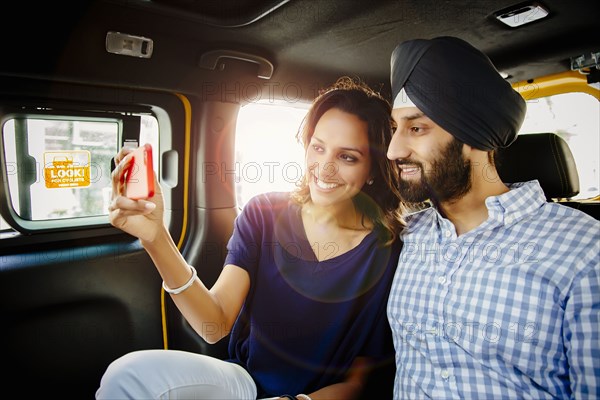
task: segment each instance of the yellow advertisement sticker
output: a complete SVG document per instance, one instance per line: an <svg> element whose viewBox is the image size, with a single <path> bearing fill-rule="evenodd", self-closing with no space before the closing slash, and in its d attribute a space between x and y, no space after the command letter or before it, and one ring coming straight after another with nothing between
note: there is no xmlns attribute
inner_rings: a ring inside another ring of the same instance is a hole
<svg viewBox="0 0 600 400"><path fill-rule="evenodd" d="M86 187L90 185L91 168L90 163L91 156L89 151L81 150L73 150L71 151L62 151L58 152L52 151L44 153L44 176L46 188L63 188Z"/></svg>

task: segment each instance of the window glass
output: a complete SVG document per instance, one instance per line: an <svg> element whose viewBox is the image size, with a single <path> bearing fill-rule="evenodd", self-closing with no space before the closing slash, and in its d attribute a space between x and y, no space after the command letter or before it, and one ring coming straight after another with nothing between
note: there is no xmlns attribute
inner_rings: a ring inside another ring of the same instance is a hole
<svg viewBox="0 0 600 400"><path fill-rule="evenodd" d="M0 216L0 232L8 231L12 229L11 228L9 224Z"/></svg>
<svg viewBox="0 0 600 400"><path fill-rule="evenodd" d="M251 103L241 108L238 117L236 132L236 188L237 202L240 207L244 206L250 198L260 193L275 191L291 191L302 178L304 170L304 150L301 144L297 142L296 135L302 121L308 110L309 105L302 106L294 103L295 107L269 104Z"/></svg>
<svg viewBox="0 0 600 400"><path fill-rule="evenodd" d="M600 192L599 184L600 178L600 104L593 96L583 93L566 93L528 101L526 117L520 132L524 134L528 133L553 132L565 139L571 150L577 166L580 184L580 193L574 199L583 199L597 196Z"/></svg>
<svg viewBox="0 0 600 400"><path fill-rule="evenodd" d="M75 117L34 116L24 116L8 119L3 126L3 136L9 192L12 207L22 219L31 221L54 220L107 215L111 191L110 178L111 160L117 152L119 144L119 122L115 119L95 119ZM151 143L157 150L158 140L158 124L156 118L145 115L141 118L140 143ZM2 229L7 227L6 221L2 221Z"/></svg>

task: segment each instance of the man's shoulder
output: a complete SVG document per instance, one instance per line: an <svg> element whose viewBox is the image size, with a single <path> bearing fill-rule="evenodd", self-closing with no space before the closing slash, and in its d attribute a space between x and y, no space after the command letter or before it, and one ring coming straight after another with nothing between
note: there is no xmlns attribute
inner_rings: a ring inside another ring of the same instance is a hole
<svg viewBox="0 0 600 400"><path fill-rule="evenodd" d="M562 222L567 225L580 225L587 227L598 229L600 226L600 221L582 211L567 205L551 202L547 202L542 208L543 213L547 219L554 219L558 222Z"/></svg>
<svg viewBox="0 0 600 400"><path fill-rule="evenodd" d="M593 226L599 224L600 222L591 216L582 211L570 206L565 205L555 202L547 201L542 188L537 180L519 183L509 184L511 190L507 194L503 195L504 202L503 206L510 208L512 212L524 215L532 215L536 218L548 219L551 221L561 221L567 224L580 223Z"/></svg>
<svg viewBox="0 0 600 400"><path fill-rule="evenodd" d="M541 207L538 212L524 222L525 229L520 229L518 234L523 238L527 237L545 244L545 246L555 252L561 249L573 256L585 258L593 257L597 259L597 253L600 248L600 221L581 211L565 205L548 202Z"/></svg>

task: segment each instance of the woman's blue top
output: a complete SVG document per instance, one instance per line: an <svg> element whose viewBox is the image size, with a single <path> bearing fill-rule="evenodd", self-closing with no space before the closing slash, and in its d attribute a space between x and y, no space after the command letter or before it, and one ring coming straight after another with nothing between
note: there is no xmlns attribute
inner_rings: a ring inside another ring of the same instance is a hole
<svg viewBox="0 0 600 400"><path fill-rule="evenodd" d="M313 244L309 243L304 230L299 206L291 200L289 193L275 192L256 196L250 200L236 220L233 234L228 244L228 253L225 264L232 264L244 269L249 273L251 284L249 293L231 332L229 347L230 361L238 363L247 369L257 384L259 396L275 396L283 394L309 393L325 386L343 381L346 373L356 357L365 356L379 362L390 359L395 353L386 314L386 305L401 246L397 239L392 246L382 247L375 230L368 234L357 247L338 255L336 242ZM313 251L325 248L328 252L326 261L318 261Z"/></svg>

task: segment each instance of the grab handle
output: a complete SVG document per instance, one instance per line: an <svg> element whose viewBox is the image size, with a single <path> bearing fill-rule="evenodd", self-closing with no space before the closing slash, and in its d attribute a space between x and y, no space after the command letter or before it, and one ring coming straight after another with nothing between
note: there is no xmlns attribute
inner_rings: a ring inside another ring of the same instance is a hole
<svg viewBox="0 0 600 400"><path fill-rule="evenodd" d="M263 57L252 54L231 50L213 50L202 54L199 63L200 67L207 69L215 70L219 62L220 61L225 58L235 59L258 64L259 67L257 77L264 79L269 79L272 77L274 70L274 66L270 61Z"/></svg>

